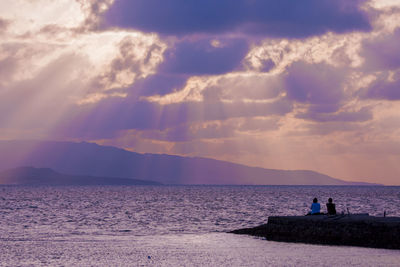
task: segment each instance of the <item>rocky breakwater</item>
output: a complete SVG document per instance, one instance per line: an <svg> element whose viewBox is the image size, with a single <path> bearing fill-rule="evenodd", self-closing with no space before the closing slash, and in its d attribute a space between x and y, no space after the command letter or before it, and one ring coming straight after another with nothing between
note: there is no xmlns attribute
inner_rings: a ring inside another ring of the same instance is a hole
<svg viewBox="0 0 400 267"><path fill-rule="evenodd" d="M400 249L400 217L374 217L367 214L355 214L353 215L345 215L329 216L325 215L303 216L276 216L268 218L268 223L260 226L231 231L231 233L242 234L264 237L268 240L275 241L333 245L342 245L381 248L394 249Z"/></svg>

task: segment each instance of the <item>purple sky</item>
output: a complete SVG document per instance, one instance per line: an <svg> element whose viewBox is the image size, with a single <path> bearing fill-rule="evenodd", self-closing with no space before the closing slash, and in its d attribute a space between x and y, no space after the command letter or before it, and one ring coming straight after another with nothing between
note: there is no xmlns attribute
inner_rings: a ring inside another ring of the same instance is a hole
<svg viewBox="0 0 400 267"><path fill-rule="evenodd" d="M310 169L343 179L400 185L400 5L398 0L279 0L88 0L28 1L2 0L0 4L0 140L31 139L87 141L116 146L138 152L208 157L261 167L283 169Z"/></svg>

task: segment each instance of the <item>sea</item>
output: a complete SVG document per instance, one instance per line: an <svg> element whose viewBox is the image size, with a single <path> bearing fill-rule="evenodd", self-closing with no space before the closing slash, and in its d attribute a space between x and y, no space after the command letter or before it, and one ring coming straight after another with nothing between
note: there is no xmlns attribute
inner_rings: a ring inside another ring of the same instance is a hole
<svg viewBox="0 0 400 267"><path fill-rule="evenodd" d="M375 216L400 216L400 187L376 186L198 186L0 186L0 266L400 266L400 250L394 250L339 246L316 245L267 241L263 238L227 233L235 229L256 226L267 222L268 216L283 215L303 215L307 213L314 197L318 198L324 210L328 198L332 197L339 213L368 213Z"/></svg>

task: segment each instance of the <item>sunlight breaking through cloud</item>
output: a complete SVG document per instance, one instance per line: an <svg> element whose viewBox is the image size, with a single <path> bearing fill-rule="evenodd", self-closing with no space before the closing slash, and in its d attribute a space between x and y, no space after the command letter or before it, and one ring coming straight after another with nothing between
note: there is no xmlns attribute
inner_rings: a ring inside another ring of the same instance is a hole
<svg viewBox="0 0 400 267"><path fill-rule="evenodd" d="M214 1L191 2L185 6L177 5L180 1L132 0L68 0L52 1L5 0L0 2L0 139L37 139L82 140L123 147L134 151L208 157L268 168L299 169L313 169L339 178L364 180L383 179L389 183L395 183L398 175L394 162L400 146L398 116L400 93L400 50L397 45L400 41L400 3L394 0L321 1L311 0L303 2L305 9L299 9L289 0L276 5L274 1L221 1L217 6ZM285 11L279 18L275 16L283 7ZM374 152L380 155L378 159L373 157ZM372 164L374 159L381 165Z"/></svg>

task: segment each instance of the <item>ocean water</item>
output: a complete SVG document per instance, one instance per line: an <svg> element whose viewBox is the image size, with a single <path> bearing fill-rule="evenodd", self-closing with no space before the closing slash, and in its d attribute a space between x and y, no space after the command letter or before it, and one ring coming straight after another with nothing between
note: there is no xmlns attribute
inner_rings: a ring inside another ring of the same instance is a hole
<svg viewBox="0 0 400 267"><path fill-rule="evenodd" d="M400 187L295 186L162 186L40 187L0 186L0 266L311 266L400 266L400 251L394 250L298 244L268 241L261 238L228 234L227 231L266 223L269 215L303 215L307 213L313 198L317 197L323 205L329 197L333 197L338 212L364 213L381 217L385 211L388 216L400 216Z"/></svg>

